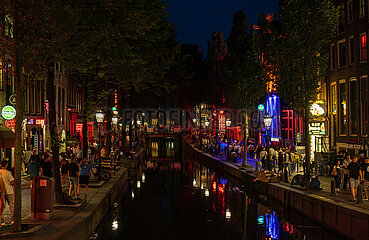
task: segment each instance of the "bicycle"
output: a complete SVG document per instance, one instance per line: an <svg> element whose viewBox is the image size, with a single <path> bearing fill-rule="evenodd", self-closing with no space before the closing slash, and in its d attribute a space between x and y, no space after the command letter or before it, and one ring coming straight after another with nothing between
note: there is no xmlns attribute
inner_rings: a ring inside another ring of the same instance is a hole
<svg viewBox="0 0 369 240"><path fill-rule="evenodd" d="M108 171L103 167L99 166L95 166L96 170L96 171L95 173L92 169L91 171L94 176L97 180L101 180L108 181L111 177L111 175L109 171Z"/></svg>

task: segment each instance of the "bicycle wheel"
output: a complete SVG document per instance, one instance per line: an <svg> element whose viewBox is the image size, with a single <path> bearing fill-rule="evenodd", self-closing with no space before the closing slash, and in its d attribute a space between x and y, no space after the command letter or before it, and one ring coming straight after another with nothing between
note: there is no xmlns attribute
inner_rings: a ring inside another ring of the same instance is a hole
<svg viewBox="0 0 369 240"><path fill-rule="evenodd" d="M103 173L102 171L101 177L102 175L102 179L105 181L107 181L111 178L111 174L109 172L105 171Z"/></svg>

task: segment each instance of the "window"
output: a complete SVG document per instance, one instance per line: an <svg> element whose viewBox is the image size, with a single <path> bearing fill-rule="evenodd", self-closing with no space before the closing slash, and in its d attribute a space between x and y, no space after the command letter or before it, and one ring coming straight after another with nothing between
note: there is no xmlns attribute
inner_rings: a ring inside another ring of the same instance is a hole
<svg viewBox="0 0 369 240"><path fill-rule="evenodd" d="M350 133L353 134L358 134L359 132L359 117L358 119L359 111L358 113L359 107L359 100L358 87L356 78L354 78L350 80L350 110Z"/></svg>
<svg viewBox="0 0 369 240"><path fill-rule="evenodd" d="M359 16L362 17L366 15L366 0L359 0L360 2L360 12Z"/></svg>
<svg viewBox="0 0 369 240"><path fill-rule="evenodd" d="M342 41L338 42L338 55L339 59L338 64L339 62L339 68L346 66L346 44L345 40L340 40Z"/></svg>
<svg viewBox="0 0 369 240"><path fill-rule="evenodd" d="M345 30L345 14L344 5L341 5L339 8L339 13L338 26L337 24L338 28L338 33L343 33Z"/></svg>
<svg viewBox="0 0 369 240"><path fill-rule="evenodd" d="M4 81L4 74L3 70L2 61L0 57L0 90L3 90L3 86L4 84L3 85Z"/></svg>
<svg viewBox="0 0 369 240"><path fill-rule="evenodd" d="M330 58L331 62L331 69L332 71L335 70L336 54L335 56L336 50L335 46L333 43L331 46L331 60Z"/></svg>
<svg viewBox="0 0 369 240"><path fill-rule="evenodd" d="M58 91L57 93L58 99L58 106L57 104L58 108L58 124L62 123L61 122L61 116L62 112L61 107L61 88L59 87L57 87Z"/></svg>
<svg viewBox="0 0 369 240"><path fill-rule="evenodd" d="M61 96L62 100L62 104L60 105L62 105L61 110L62 108L61 117L61 123L63 126L64 122L65 116L64 118L65 110L65 90L63 87L62 92L62 98Z"/></svg>
<svg viewBox="0 0 369 240"><path fill-rule="evenodd" d="M347 5L347 9L348 13L347 12L348 19L348 23L351 23L353 20L353 4L352 0L348 1Z"/></svg>
<svg viewBox="0 0 369 240"><path fill-rule="evenodd" d="M360 85L361 83L360 89L361 89L360 93L361 107L361 112L360 110L361 115L362 131L362 135L364 135L368 134L369 130L369 122L368 105L369 91L368 86L369 88L368 81L368 77L366 76L362 76L360 79Z"/></svg>
<svg viewBox="0 0 369 240"><path fill-rule="evenodd" d="M5 36L10 36L8 37L13 38L13 22L12 18L8 15L6 15L5 18L5 23L4 30Z"/></svg>
<svg viewBox="0 0 369 240"><path fill-rule="evenodd" d="M345 80L341 80L339 84L339 100L340 104L339 113L339 131L340 135L344 135L346 133L347 123L347 106L346 89Z"/></svg>
<svg viewBox="0 0 369 240"><path fill-rule="evenodd" d="M336 83L335 83L331 85L331 110L333 114L336 114L337 112L337 87Z"/></svg>
<svg viewBox="0 0 369 240"><path fill-rule="evenodd" d="M355 54L354 45L354 38L355 37L351 36L349 38L349 64L352 65L355 61L355 56L354 52Z"/></svg>
<svg viewBox="0 0 369 240"><path fill-rule="evenodd" d="M360 60L362 61L366 61L367 59L367 35L366 33L362 33L361 35L360 33Z"/></svg>

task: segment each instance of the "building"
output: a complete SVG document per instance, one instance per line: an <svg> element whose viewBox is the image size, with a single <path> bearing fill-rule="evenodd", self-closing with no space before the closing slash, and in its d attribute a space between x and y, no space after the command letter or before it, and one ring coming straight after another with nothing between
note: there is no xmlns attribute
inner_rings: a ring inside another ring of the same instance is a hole
<svg viewBox="0 0 369 240"><path fill-rule="evenodd" d="M336 0L332 2L339 7L340 14L337 24L337 34L330 44L330 57L327 78L328 90L328 100L330 139L329 143L332 148L338 151L344 150L351 154L356 154L365 147L367 152L366 142L368 138L369 126L369 115L368 102L369 98L368 89L368 75L369 69L367 47L367 38L369 29L368 16L368 0Z"/></svg>

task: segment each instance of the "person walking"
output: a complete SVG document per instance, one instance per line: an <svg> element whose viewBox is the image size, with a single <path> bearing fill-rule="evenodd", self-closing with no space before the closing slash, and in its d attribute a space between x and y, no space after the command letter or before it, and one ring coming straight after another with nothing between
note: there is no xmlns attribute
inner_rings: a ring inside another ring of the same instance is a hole
<svg viewBox="0 0 369 240"><path fill-rule="evenodd" d="M29 162L33 162L31 161L34 160L37 162L41 162L40 156L37 154L37 148L34 148L31 156L30 157Z"/></svg>
<svg viewBox="0 0 369 240"><path fill-rule="evenodd" d="M32 155L30 159L31 162L28 163L26 167L27 171L30 176L30 185L32 189L33 180L34 182L35 177L39 176L41 166L39 161L38 163L36 160L36 158L32 158Z"/></svg>
<svg viewBox="0 0 369 240"><path fill-rule="evenodd" d="M344 158L342 150L341 152L340 150L339 154L336 159L332 168L331 174L334 178L336 186L335 189L336 191L340 191L339 190L341 183L341 174L340 167L342 162L343 164Z"/></svg>
<svg viewBox="0 0 369 240"><path fill-rule="evenodd" d="M78 197L77 191L78 185L79 167L77 163L77 157L74 157L69 165L68 170L68 175L70 184L69 191L69 195L72 196L72 191L74 191L75 197L75 198L79 198Z"/></svg>
<svg viewBox="0 0 369 240"><path fill-rule="evenodd" d="M349 172L349 176L351 191L353 197L352 201L356 201L357 191L358 184L359 180L359 177L362 177L361 167L359 163L358 162L358 157L356 156L355 155L352 159L352 161L348 166L347 168Z"/></svg>
<svg viewBox="0 0 369 240"><path fill-rule="evenodd" d="M85 185L85 192L84 196L85 198L87 197L87 193L88 189L89 179L91 175L92 166L89 164L87 158L84 158L80 165L79 183L78 190L78 194L79 196L80 192L81 185Z"/></svg>
<svg viewBox="0 0 369 240"><path fill-rule="evenodd" d="M1 173L1 179L4 185L4 189L2 190L5 190L3 195L4 207L1 208L1 225L5 225L4 212L5 204L7 203L8 204L11 216L11 220L10 224L14 224L14 187L13 189L14 183L14 179L10 171L6 170L8 163L7 161L2 161L1 164L0 175Z"/></svg>
<svg viewBox="0 0 369 240"><path fill-rule="evenodd" d="M66 182L66 178L68 174L68 167L69 163L66 159L65 155L62 156L61 164L60 169L61 167L62 181L62 186L64 186Z"/></svg>
<svg viewBox="0 0 369 240"><path fill-rule="evenodd" d="M46 176L51 178L53 176L52 167L52 163L50 157L51 156L46 156L48 157L45 157L44 161L41 166L42 168L43 177L44 176Z"/></svg>
<svg viewBox="0 0 369 240"><path fill-rule="evenodd" d="M362 185L365 192L365 195L364 200L368 200L369 194L368 196L369 180L369 158L365 158L362 167L362 174L363 176L362 181Z"/></svg>
<svg viewBox="0 0 369 240"><path fill-rule="evenodd" d="M343 160L342 167L343 182L343 186L342 188L343 190L347 190L348 176L348 172L347 168L351 161L351 156L348 154L347 154L345 159Z"/></svg>

